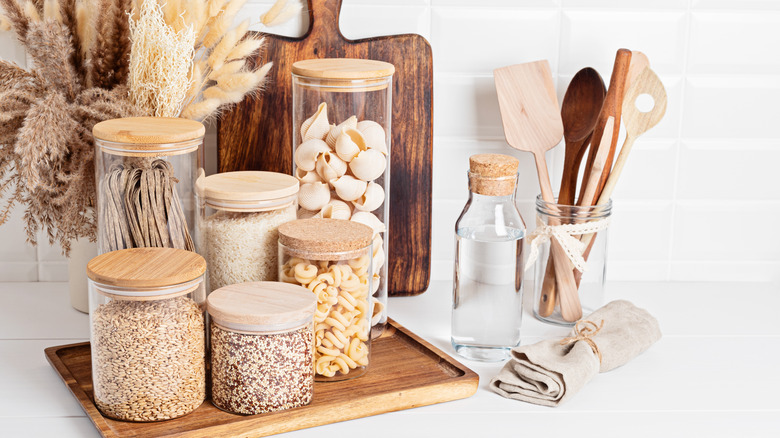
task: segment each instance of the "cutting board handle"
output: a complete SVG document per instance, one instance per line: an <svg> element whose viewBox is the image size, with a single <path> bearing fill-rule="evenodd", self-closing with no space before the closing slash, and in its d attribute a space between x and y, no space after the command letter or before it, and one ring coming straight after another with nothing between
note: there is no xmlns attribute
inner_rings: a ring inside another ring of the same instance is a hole
<svg viewBox="0 0 780 438"><path fill-rule="evenodd" d="M315 38L322 43L326 45L333 40L344 39L339 28L339 16L342 5L342 0L308 0L308 10L310 23L309 38ZM332 32L334 28L337 32Z"/></svg>

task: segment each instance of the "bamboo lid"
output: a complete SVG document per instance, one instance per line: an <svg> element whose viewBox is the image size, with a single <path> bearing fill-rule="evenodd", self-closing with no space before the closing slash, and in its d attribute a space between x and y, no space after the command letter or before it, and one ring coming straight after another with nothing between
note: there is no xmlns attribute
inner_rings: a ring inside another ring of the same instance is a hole
<svg viewBox="0 0 780 438"><path fill-rule="evenodd" d="M184 142L199 139L205 135L205 127L201 122L180 118L158 117L132 117L107 120L96 124L93 128L93 135L96 139L110 142L130 144L134 145L136 150L138 145L158 145Z"/></svg>
<svg viewBox="0 0 780 438"><path fill-rule="evenodd" d="M286 283L266 281L237 284L226 286L212 292L207 298L207 310L214 322L227 328L250 329L242 326L271 326L278 329L295 327L312 320L316 306L316 295L302 286Z"/></svg>
<svg viewBox="0 0 780 438"><path fill-rule="evenodd" d="M88 278L98 283L109 286L136 288L148 288L172 286L195 280L202 276L206 270L206 263L204 258L197 253L180 249L168 248L134 248L114 251L102 254L92 259L87 266L87 272Z"/></svg>
<svg viewBox="0 0 780 438"><path fill-rule="evenodd" d="M508 155L500 154L479 154L473 155L469 158L470 170L470 190L476 193L489 196L506 196L514 193L519 162L516 158Z"/></svg>
<svg viewBox="0 0 780 438"><path fill-rule="evenodd" d="M364 249L372 243L373 231L369 226L353 221L337 219L309 218L311 219L300 219L279 225L279 242L283 245L300 253L308 253L317 254L321 257L328 254L352 252Z"/></svg>
<svg viewBox="0 0 780 438"><path fill-rule="evenodd" d="M299 181L293 176L276 172L260 171L236 171L214 174L197 180L198 191L208 200L243 201L261 201L278 199L296 195L299 189Z"/></svg>
<svg viewBox="0 0 780 438"><path fill-rule="evenodd" d="M312 59L295 62L292 67L292 73L296 75L324 79L351 80L372 79L388 77L394 73L395 67L391 64L386 62L373 60L349 58L325 58L321 59Z"/></svg>

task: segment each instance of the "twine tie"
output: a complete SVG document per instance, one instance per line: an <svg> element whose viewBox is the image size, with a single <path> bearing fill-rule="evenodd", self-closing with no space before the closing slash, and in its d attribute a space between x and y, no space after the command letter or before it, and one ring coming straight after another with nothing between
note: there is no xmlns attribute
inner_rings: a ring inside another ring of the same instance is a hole
<svg viewBox="0 0 780 438"><path fill-rule="evenodd" d="M589 320L580 320L575 324L574 331L574 335L570 337L561 340L560 345L564 346L579 341L583 341L588 344L599 359L600 365L602 361L602 355L597 345L592 338L594 336L601 330L604 324L604 320L603 319L599 325Z"/></svg>
<svg viewBox="0 0 780 438"><path fill-rule="evenodd" d="M528 235L530 242L530 253L524 269L527 270L535 263L539 255L539 246L548 242L553 238L557 240L571 262L574 268L581 272L585 271L587 263L583 256L586 246L577 236L596 233L609 227L610 221L609 217L595 221L576 224L550 225L546 224L537 217L537 226L535 230Z"/></svg>

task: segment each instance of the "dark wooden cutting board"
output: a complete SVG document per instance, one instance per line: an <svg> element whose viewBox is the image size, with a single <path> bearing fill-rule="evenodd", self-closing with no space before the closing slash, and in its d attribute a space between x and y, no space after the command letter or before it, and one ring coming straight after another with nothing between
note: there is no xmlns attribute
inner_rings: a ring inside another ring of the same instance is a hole
<svg viewBox="0 0 780 438"><path fill-rule="evenodd" d="M301 39L268 35L263 57L275 63L269 75L270 84L259 99L247 99L222 116L218 125L218 172L245 170L266 170L292 174L292 106L291 67L295 61L317 58L359 58L380 60L394 64L391 159L390 176L389 265L389 295L394 296L414 295L424 292L429 285L431 250L432 131L432 102L433 68L430 44L421 35L409 34L350 40L343 37L338 26L341 0L308 0L310 29Z"/></svg>

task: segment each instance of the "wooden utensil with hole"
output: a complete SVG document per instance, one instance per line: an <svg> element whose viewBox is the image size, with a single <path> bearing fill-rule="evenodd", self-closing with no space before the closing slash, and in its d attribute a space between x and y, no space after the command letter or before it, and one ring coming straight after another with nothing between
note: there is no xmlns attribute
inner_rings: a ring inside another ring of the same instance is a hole
<svg viewBox="0 0 780 438"><path fill-rule="evenodd" d="M605 124L610 116L614 118L614 125L610 149L605 166L600 178L596 194L601 192L611 169L617 144L621 119L621 109L632 53L629 49L619 49L616 55L609 85L598 121L594 130L592 138L598 139L602 138ZM584 176L584 180L588 180L597 152L596 148L590 148ZM594 205L596 199L584 199L582 187L578 201L578 205Z"/></svg>
<svg viewBox="0 0 780 438"><path fill-rule="evenodd" d="M558 144L563 136L563 127L548 61L544 60L505 67L494 70L494 77L505 136L508 143L516 149L533 153L535 159L542 197L546 202L554 203L554 197L544 156L545 152ZM551 244L562 317L568 321L575 321L581 317L582 313L571 264L559 243L553 238Z"/></svg>
<svg viewBox="0 0 780 438"><path fill-rule="evenodd" d="M603 80L597 71L589 67L579 70L572 79L564 96L561 108L561 114L565 143L565 155L561 186L557 202L562 205L570 205L574 203L580 164L586 150L601 110L606 90ZM553 258L551 255L547 262L538 311L541 316L546 317L552 314L557 300L555 289Z"/></svg>
<svg viewBox="0 0 780 438"><path fill-rule="evenodd" d="M665 113L667 105L667 95L663 84L658 77L649 67L645 67L625 94L622 106L623 119L626 130L626 137L608 179L598 200L598 204L606 203L610 198L619 179L634 143L638 137L659 123ZM640 111L636 104L638 98L643 95L648 95L653 101L653 108L646 112ZM589 254L594 241L595 234L585 235L582 241L587 247L585 255ZM576 278L578 283L581 275Z"/></svg>

